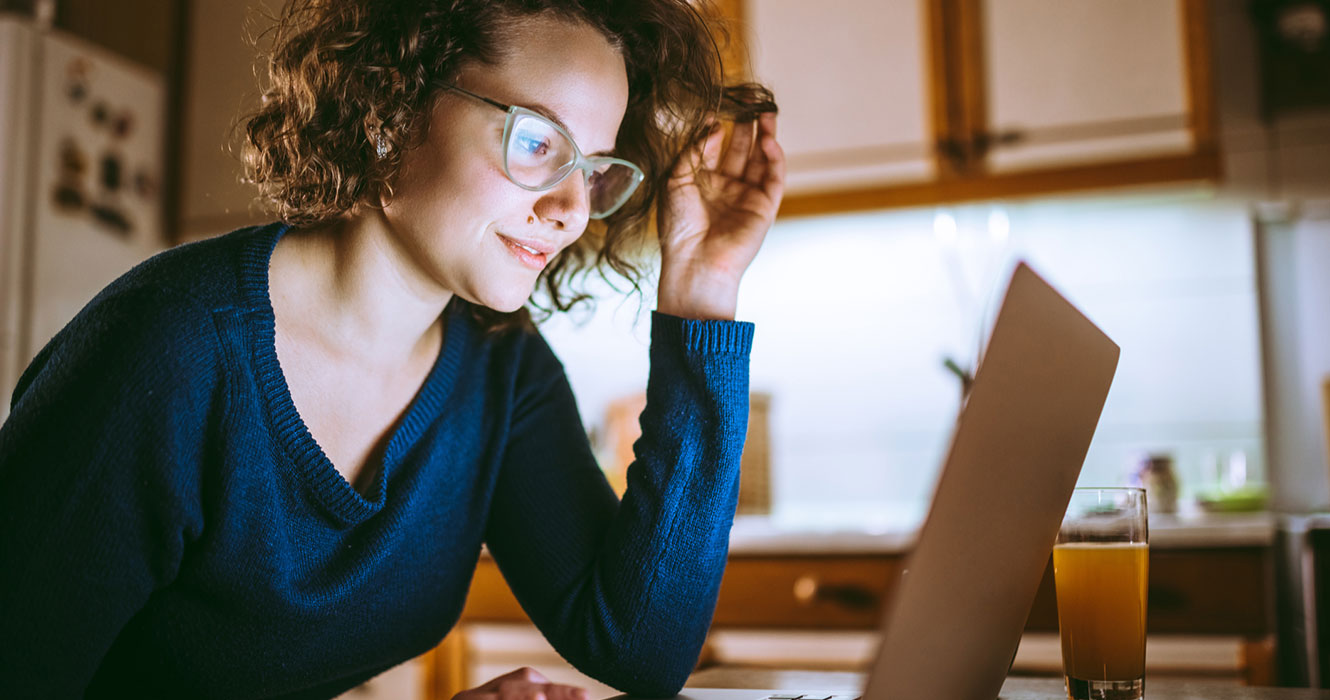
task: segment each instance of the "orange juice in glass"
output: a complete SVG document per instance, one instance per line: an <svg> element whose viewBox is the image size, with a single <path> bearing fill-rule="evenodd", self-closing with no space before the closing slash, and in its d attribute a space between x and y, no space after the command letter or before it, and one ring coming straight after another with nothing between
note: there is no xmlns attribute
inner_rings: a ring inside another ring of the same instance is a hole
<svg viewBox="0 0 1330 700"><path fill-rule="evenodd" d="M1068 696L1073 700L1134 700L1143 697L1148 567L1148 533L1144 490L1133 488L1076 488L1052 553L1064 671Z"/></svg>

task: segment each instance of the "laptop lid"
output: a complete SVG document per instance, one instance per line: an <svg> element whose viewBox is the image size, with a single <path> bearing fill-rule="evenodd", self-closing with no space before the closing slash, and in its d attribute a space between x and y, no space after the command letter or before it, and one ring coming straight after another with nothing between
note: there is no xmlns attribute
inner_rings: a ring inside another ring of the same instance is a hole
<svg viewBox="0 0 1330 700"><path fill-rule="evenodd" d="M932 698L996 699L1011 663L1113 379L1119 356L1118 346L1023 262L1014 272L969 393L959 415L929 513L884 614L883 637L863 696L865 700Z"/></svg>

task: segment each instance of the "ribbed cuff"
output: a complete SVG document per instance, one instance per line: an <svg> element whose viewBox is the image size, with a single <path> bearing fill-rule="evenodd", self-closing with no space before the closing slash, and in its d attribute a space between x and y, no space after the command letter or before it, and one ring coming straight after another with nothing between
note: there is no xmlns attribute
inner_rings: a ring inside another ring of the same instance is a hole
<svg viewBox="0 0 1330 700"><path fill-rule="evenodd" d="M681 344L687 352L719 353L750 355L755 327L751 322L719 320L705 320L685 319L653 310L651 335L652 343Z"/></svg>

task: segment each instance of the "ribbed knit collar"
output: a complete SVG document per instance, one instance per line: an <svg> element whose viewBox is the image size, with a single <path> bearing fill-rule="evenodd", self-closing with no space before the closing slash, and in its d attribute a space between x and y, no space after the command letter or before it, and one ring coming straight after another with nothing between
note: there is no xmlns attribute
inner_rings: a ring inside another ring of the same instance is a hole
<svg viewBox="0 0 1330 700"><path fill-rule="evenodd" d="M366 520L379 511L389 496L388 490L393 468L426 427L437 418L456 379L467 347L474 336L467 314L459 313L466 303L456 296L445 310L443 346L426 379L401 420L393 430L369 491L369 498L364 497L339 473L310 433L294 404L275 350L275 317L269 292L269 272L271 257L276 244L289 228L285 223L275 223L255 230L242 245L240 264L240 291L246 306L253 368L258 388L267 407L275 439L293 466L297 478L306 485L313 498L341 525L350 526Z"/></svg>

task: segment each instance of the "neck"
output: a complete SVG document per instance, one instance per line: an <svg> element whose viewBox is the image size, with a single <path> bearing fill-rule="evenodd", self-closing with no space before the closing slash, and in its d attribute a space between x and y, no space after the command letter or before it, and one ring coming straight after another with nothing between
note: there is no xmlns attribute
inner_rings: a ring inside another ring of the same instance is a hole
<svg viewBox="0 0 1330 700"><path fill-rule="evenodd" d="M294 333L313 338L344 355L354 356L370 362L395 364L436 347L442 311L453 294L427 278L391 234L379 212L373 211L357 217L305 229L292 229L279 242L273 255L270 287L274 306L289 310L287 325Z"/></svg>

